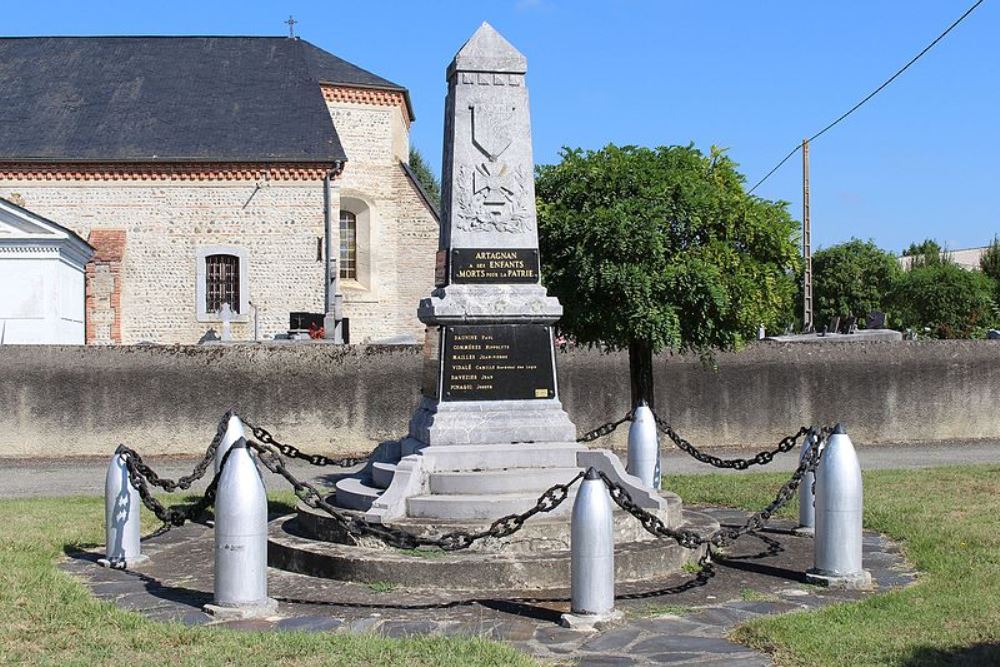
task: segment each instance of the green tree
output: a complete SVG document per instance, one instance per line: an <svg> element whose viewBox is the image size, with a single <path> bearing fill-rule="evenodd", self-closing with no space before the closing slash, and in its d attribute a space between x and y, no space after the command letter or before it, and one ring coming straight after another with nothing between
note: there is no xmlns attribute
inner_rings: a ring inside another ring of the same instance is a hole
<svg viewBox="0 0 1000 667"><path fill-rule="evenodd" d="M919 243L911 243L909 247L902 252L903 256L912 257L909 268L918 268L923 266L934 265L949 262L950 258L945 249L936 241L932 239L926 239Z"/></svg>
<svg viewBox="0 0 1000 667"><path fill-rule="evenodd" d="M928 329L931 336L938 338L958 338L979 337L992 323L995 316L992 306L992 280L981 271L968 271L951 262L945 262L917 267L906 272L894 291L892 299L903 326L920 331Z"/></svg>
<svg viewBox="0 0 1000 667"><path fill-rule="evenodd" d="M409 165L421 186L435 208L439 211L440 207L441 189L440 184L418 149L411 147L409 157Z"/></svg>
<svg viewBox="0 0 1000 667"><path fill-rule="evenodd" d="M982 272L1000 285L1000 237L995 236L991 244L989 245L980 259L980 267Z"/></svg>
<svg viewBox="0 0 1000 667"><path fill-rule="evenodd" d="M560 327L579 343L629 351L633 405L642 399L653 405L652 356L664 350L691 350L708 357L714 349L736 349L755 336L759 325L783 326L796 289L794 276L800 262L795 239L798 227L783 202L773 202L747 195L735 163L714 147L709 156L689 145L652 148L610 145L598 151L563 149L561 163L536 169L540 240L546 286L565 306Z"/></svg>
<svg viewBox="0 0 1000 667"><path fill-rule="evenodd" d="M896 257L890 252L881 249L871 241L853 239L818 251L813 255L813 291L817 328L821 329L824 323L837 316L852 315L862 318L871 311L889 311L889 296L904 272Z"/></svg>

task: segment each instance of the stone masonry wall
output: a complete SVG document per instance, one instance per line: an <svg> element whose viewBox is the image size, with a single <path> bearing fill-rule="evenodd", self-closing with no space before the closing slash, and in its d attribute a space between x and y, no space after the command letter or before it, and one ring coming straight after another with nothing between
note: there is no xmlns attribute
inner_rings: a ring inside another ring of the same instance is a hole
<svg viewBox="0 0 1000 667"><path fill-rule="evenodd" d="M358 281L342 281L345 300L345 314L351 318L352 343L374 340L409 332L419 341L423 335L423 326L415 317L419 299L428 295L433 287L435 255L438 241L438 224L399 165L408 160L409 147L408 132L403 109L390 98L383 104L347 101L341 96L327 94L327 104L349 161L338 181L341 199L351 198L363 201L369 209L369 226L366 230L359 225L359 235L368 234L365 244L370 250L367 274Z"/></svg>
<svg viewBox="0 0 1000 667"><path fill-rule="evenodd" d="M403 436L418 398L422 359L419 346L338 346L307 343L295 344L165 347L0 346L0 457L106 455L121 441L150 454L201 454L209 442L218 419L231 405L282 440L319 453L367 452L378 441ZM1000 441L1000 412L996 408L996 392L1000 384L1000 344L993 341L920 341L810 345L757 344L740 353L718 355L716 371L688 355L662 356L655 360L658 410L683 435L699 446L749 445L768 448L804 424L844 421L855 444ZM628 407L627 355L578 350L557 355L560 397L580 433L622 415ZM594 446L625 448L626 428Z"/></svg>
<svg viewBox="0 0 1000 667"><path fill-rule="evenodd" d="M147 172L117 168L84 170L47 164L23 173L16 168L0 169L0 197L19 197L27 208L75 231L83 237L115 229L127 235L127 248L119 264L92 267L92 305L118 299L117 310L93 310L92 342L192 344L211 331L221 332L221 323L196 321L196 271L198 247L217 244L239 247L248 251L249 299L256 307L260 334L265 340L287 330L290 311L324 312L324 263L316 251L324 233L322 172L308 169L281 170L278 178L261 178L259 174L226 171L240 166L195 173L189 164L179 171L183 179L151 177ZM333 98L328 105L349 159L334 191L333 207L336 212L341 195L362 200L372 209L366 247L371 248L369 285L344 281L345 315L351 318L352 342L364 342L408 333L420 338L424 329L416 318L416 303L432 289L438 229L436 221L398 164L408 158L408 127L404 110L391 96L368 103ZM253 308L232 325L233 340L253 340Z"/></svg>
<svg viewBox="0 0 1000 667"><path fill-rule="evenodd" d="M288 329L288 311L323 311L323 261L317 261L317 238L323 237L323 201L322 182L236 180L232 181L162 182L93 180L84 182L36 180L0 182L0 197L15 192L22 196L28 209L68 227L86 239L94 230L117 229L126 232L127 244L121 267L121 342L196 343L210 328L220 332L220 324L196 321L196 254L199 246L213 244L231 245L245 248L249 254L250 300L259 307L259 328L265 338ZM234 340L253 340L252 318L232 324Z"/></svg>

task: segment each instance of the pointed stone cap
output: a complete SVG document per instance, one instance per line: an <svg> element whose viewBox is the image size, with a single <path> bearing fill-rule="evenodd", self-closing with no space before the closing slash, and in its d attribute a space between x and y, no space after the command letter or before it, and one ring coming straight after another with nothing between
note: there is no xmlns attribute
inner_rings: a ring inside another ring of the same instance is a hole
<svg viewBox="0 0 1000 667"><path fill-rule="evenodd" d="M526 58L488 23L484 21L469 40L462 46L446 71L449 79L458 71L489 72L525 74L526 70Z"/></svg>

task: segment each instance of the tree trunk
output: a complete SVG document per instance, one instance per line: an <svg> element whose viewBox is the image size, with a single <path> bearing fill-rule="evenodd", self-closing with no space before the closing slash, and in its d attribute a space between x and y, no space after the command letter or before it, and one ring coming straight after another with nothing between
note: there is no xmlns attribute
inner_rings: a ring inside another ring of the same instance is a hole
<svg viewBox="0 0 1000 667"><path fill-rule="evenodd" d="M631 387L631 407L636 407L643 399L651 409L655 410L653 370L653 357L651 345L646 341L633 341L629 346L630 381Z"/></svg>

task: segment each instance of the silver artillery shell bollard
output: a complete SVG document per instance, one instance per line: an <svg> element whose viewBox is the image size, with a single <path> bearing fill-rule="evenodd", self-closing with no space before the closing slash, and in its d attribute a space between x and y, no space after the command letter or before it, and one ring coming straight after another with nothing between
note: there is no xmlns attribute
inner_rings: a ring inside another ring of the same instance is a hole
<svg viewBox="0 0 1000 667"><path fill-rule="evenodd" d="M660 457L656 426L652 412L646 403L642 402L635 410L628 437L627 463L626 468L628 473L641 479L644 483L657 490L661 488L660 473Z"/></svg>
<svg viewBox="0 0 1000 667"><path fill-rule="evenodd" d="M105 484L106 556L98 561L102 566L118 568L128 568L147 559L141 554L140 535L140 500L138 492L130 481L124 456L116 452L112 457L107 470Z"/></svg>
<svg viewBox="0 0 1000 667"><path fill-rule="evenodd" d="M799 487L799 525L795 530L796 534L814 536L815 520L815 500L814 485L815 477L813 472L807 472L803 477ZM800 456L800 464L811 455L812 448L816 446L816 437L810 433L803 443Z"/></svg>
<svg viewBox="0 0 1000 667"><path fill-rule="evenodd" d="M223 459L227 451L240 439L245 437L245 432L243 424L239 417L234 413L231 414L227 424L226 430L215 453L214 466L215 473L217 474L220 468Z"/></svg>
<svg viewBox="0 0 1000 667"><path fill-rule="evenodd" d="M267 499L260 475L246 447L246 440L242 438L232 445L230 454L224 463L218 486L215 511L214 600L204 608L206 612L222 618L258 618L273 615L277 609L277 602L267 596Z"/></svg>
<svg viewBox="0 0 1000 667"><path fill-rule="evenodd" d="M587 472L582 482L573 506L571 530L571 612L561 616L563 626L578 629L593 630L597 624L622 619L622 614L614 609L615 572L614 565L614 545L612 503L605 484L592 466Z"/></svg>
<svg viewBox="0 0 1000 667"><path fill-rule="evenodd" d="M814 567L807 571L807 582L836 588L857 589L871 589L871 575L862 567L863 533L863 494L861 470L854 447L842 424L838 424L828 441L816 473Z"/></svg>

